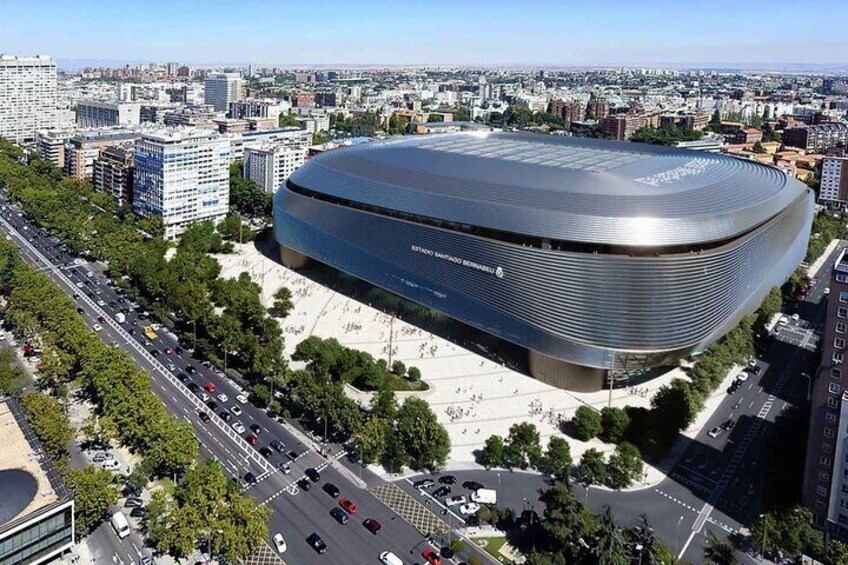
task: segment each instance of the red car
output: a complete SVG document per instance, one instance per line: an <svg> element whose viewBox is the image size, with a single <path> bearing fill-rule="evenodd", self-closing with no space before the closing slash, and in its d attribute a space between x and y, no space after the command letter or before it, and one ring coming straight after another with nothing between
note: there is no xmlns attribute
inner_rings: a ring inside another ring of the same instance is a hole
<svg viewBox="0 0 848 565"><path fill-rule="evenodd" d="M258 442L258 438L256 435L251 433L252 434L250 434L246 436L246 440L252 445L256 445Z"/></svg>
<svg viewBox="0 0 848 565"><path fill-rule="evenodd" d="M427 548L422 553L422 557L431 565L442 565L442 559L438 555L433 549Z"/></svg>
<svg viewBox="0 0 848 565"><path fill-rule="evenodd" d="M381 530L382 526L377 520L369 518L364 521L363 524L365 528L375 535Z"/></svg>
<svg viewBox="0 0 848 565"><path fill-rule="evenodd" d="M216 386L212 383L207 382L207 383L203 385L203 387L207 392L211 393L215 393L216 389Z"/></svg>
<svg viewBox="0 0 848 565"><path fill-rule="evenodd" d="M166 355L170 355L174 352L172 348L169 347L164 350L164 351Z"/></svg>
<svg viewBox="0 0 848 565"><path fill-rule="evenodd" d="M356 513L357 509L356 504L348 499L339 499L339 505L351 515Z"/></svg>
<svg viewBox="0 0 848 565"><path fill-rule="evenodd" d="M210 417L207 413L203 411L199 411L198 414L199 418L205 423L210 421Z"/></svg>

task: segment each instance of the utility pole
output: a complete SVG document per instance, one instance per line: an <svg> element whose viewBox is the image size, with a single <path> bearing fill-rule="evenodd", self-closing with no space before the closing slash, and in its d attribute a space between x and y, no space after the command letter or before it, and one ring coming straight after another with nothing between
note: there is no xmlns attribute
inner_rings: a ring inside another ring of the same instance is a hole
<svg viewBox="0 0 848 565"><path fill-rule="evenodd" d="M611 366L609 374L609 388L608 403L608 407L612 407L612 397L613 387L615 375L615 362L616 354L613 349L612 355L612 359Z"/></svg>
<svg viewBox="0 0 848 565"><path fill-rule="evenodd" d="M388 349L388 368L390 371L392 366L393 332L393 322L395 318L394 313L392 313L390 320L389 334Z"/></svg>

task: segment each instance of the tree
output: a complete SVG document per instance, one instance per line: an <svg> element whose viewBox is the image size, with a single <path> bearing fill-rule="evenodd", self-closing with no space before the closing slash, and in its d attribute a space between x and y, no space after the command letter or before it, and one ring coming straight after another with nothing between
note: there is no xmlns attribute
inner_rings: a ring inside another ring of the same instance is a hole
<svg viewBox="0 0 848 565"><path fill-rule="evenodd" d="M586 405L582 405L576 410L575 415L572 419L572 424L575 437L582 441L587 441L598 435L602 430L601 416L598 411Z"/></svg>
<svg viewBox="0 0 848 565"><path fill-rule="evenodd" d="M634 482L642 478L643 472L643 463L638 449L634 445L627 442L621 442L616 448L614 452L610 457L607 472L607 485L615 489L625 488L629 486Z"/></svg>
<svg viewBox="0 0 848 565"><path fill-rule="evenodd" d="M512 466L523 468L530 466L534 466L541 460L542 452L540 441L540 435L535 425L529 422L515 423L510 427L508 437L506 441L508 445L506 452L508 463Z"/></svg>
<svg viewBox="0 0 848 565"><path fill-rule="evenodd" d="M282 287L275 292L273 306L272 308L274 316L279 318L283 318L287 317L293 308L292 295L291 291L286 287Z"/></svg>
<svg viewBox="0 0 848 565"><path fill-rule="evenodd" d="M766 153L766 151L760 141L756 141L753 145L752 150L752 152L758 154L762 154Z"/></svg>
<svg viewBox="0 0 848 565"><path fill-rule="evenodd" d="M579 465L579 472L584 481L589 484L605 484L607 479L607 472L606 465L603 454L594 448L590 448L583 453Z"/></svg>
<svg viewBox="0 0 848 565"><path fill-rule="evenodd" d="M280 128L289 127L298 127L299 123L296 118L296 117L290 114L280 113L278 121L278 125Z"/></svg>
<svg viewBox="0 0 848 565"><path fill-rule="evenodd" d="M542 493L541 500L545 503L544 518L538 522L546 546L554 553L562 555L564 563L592 562L586 551L586 545L596 528L595 519L587 509L578 501L574 497L569 483L561 481Z"/></svg>
<svg viewBox="0 0 848 565"><path fill-rule="evenodd" d="M755 326L759 329L764 328L770 321L773 316L781 311L783 303L783 298L780 289L776 287L772 287L769 292L764 298L759 308L756 313L756 319Z"/></svg>
<svg viewBox="0 0 848 565"><path fill-rule="evenodd" d="M223 220L219 223L216 229L220 233L224 240L242 242L244 237L248 240L252 239L252 233L249 228L245 229L240 217L234 214L230 214Z"/></svg>
<svg viewBox="0 0 848 565"><path fill-rule="evenodd" d="M72 469L68 471L65 481L70 490L74 491L75 517L75 527L77 536L82 536L91 531L105 519L110 506L117 503L119 492L114 473L89 465L85 467Z"/></svg>
<svg viewBox="0 0 848 565"><path fill-rule="evenodd" d="M604 407L601 411L601 422L602 430L599 435L600 439L609 443L617 443L623 440L628 428L630 424L630 419L626 412L622 409L617 407Z"/></svg>
<svg viewBox="0 0 848 565"><path fill-rule="evenodd" d="M708 533L708 541L704 551L704 556L705 562L715 565L735 565L739 562L736 557L734 548L727 542L719 538L710 530Z"/></svg>
<svg viewBox="0 0 848 565"><path fill-rule="evenodd" d="M395 392L390 390L376 392L372 398L371 403L371 409L372 415L390 422L394 421L397 414L398 408Z"/></svg>
<svg viewBox="0 0 848 565"><path fill-rule="evenodd" d="M595 556L599 565L628 565L630 562L623 535L614 522L612 518L610 509L608 506L600 518L599 526L596 532L596 546L591 550Z"/></svg>
<svg viewBox="0 0 848 565"><path fill-rule="evenodd" d="M565 438L557 436L551 436L544 459L547 472L561 480L567 481L569 476L572 463L572 457L570 451L570 446Z"/></svg>
<svg viewBox="0 0 848 565"><path fill-rule="evenodd" d="M409 466L415 470L429 469L434 470L444 467L450 450L450 440L446 430L439 422L427 403L422 399L414 397L408 397L398 410L395 427L390 436L395 437L396 445L403 445L409 458Z"/></svg>
<svg viewBox="0 0 848 565"><path fill-rule="evenodd" d="M407 373L408 379L414 383L420 382L421 378L421 371L416 367L412 366L408 368Z"/></svg>
<svg viewBox="0 0 848 565"><path fill-rule="evenodd" d="M61 406L57 401L45 395L38 393L31 393L24 396L21 400L29 422L47 454L58 470L64 470L67 462L69 444L74 435L68 418Z"/></svg>
<svg viewBox="0 0 848 565"><path fill-rule="evenodd" d="M91 414L85 421L81 431L86 441L93 445L97 446L108 447L118 436L118 432L113 421L108 416L100 417L95 414Z"/></svg>
<svg viewBox="0 0 848 565"><path fill-rule="evenodd" d="M487 469L499 467L503 467L505 458L504 441L502 437L498 435L491 435L485 442L480 457L480 461Z"/></svg>
<svg viewBox="0 0 848 565"><path fill-rule="evenodd" d="M403 376L406 372L406 366L401 360L397 360L392 363L391 371L398 376Z"/></svg>
<svg viewBox="0 0 848 565"><path fill-rule="evenodd" d="M358 454L363 463L367 464L376 463L382 460L386 452L387 446L387 442L390 429L390 422L373 414L369 419L367 419L357 434L358 444Z"/></svg>

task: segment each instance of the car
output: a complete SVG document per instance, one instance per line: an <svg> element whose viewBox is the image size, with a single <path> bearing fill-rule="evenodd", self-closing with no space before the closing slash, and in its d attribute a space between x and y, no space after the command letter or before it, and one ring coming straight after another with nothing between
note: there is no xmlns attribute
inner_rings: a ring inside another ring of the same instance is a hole
<svg viewBox="0 0 848 565"><path fill-rule="evenodd" d="M783 326L783 325L787 325L789 321L789 318L785 316L781 316L778 321L778 325Z"/></svg>
<svg viewBox="0 0 848 565"><path fill-rule="evenodd" d="M168 370L173 373L177 371L177 367L173 364L168 363L170 364L167 365Z"/></svg>
<svg viewBox="0 0 848 565"><path fill-rule="evenodd" d="M188 382L187 387L191 392L196 393L200 390L199 386L196 383L192 382ZM188 378L186 375L186 379Z"/></svg>
<svg viewBox="0 0 848 565"><path fill-rule="evenodd" d="M198 397L204 402L206 402L210 400L210 398L208 394L204 391L200 389L197 393Z"/></svg>
<svg viewBox="0 0 848 565"><path fill-rule="evenodd" d="M230 410L235 416L239 416L243 413L242 412L241 408L237 405L232 405L230 409Z"/></svg>
<svg viewBox="0 0 848 565"><path fill-rule="evenodd" d="M130 511L130 516L136 518L142 518L144 517L146 513L146 509L144 507L140 506L138 507L132 508L131 513Z"/></svg>
<svg viewBox="0 0 848 565"><path fill-rule="evenodd" d="M111 308L115 308L117 307L117 303L115 301L111 301L110 300L109 305Z"/></svg>
<svg viewBox="0 0 848 565"><path fill-rule="evenodd" d="M351 515L356 514L357 510L356 504L352 501L344 498L339 500L339 506L344 509L347 513Z"/></svg>
<svg viewBox="0 0 848 565"><path fill-rule="evenodd" d="M751 374L756 376L760 374L762 370L762 366L756 365L752 367L748 367L746 370Z"/></svg>
<svg viewBox="0 0 848 565"><path fill-rule="evenodd" d="M439 556L434 550L430 548L426 548L421 554L425 561L430 565L442 565L442 560Z"/></svg>
<svg viewBox="0 0 848 565"><path fill-rule="evenodd" d="M119 462L113 459L100 462L100 467L105 470L116 471L120 470L121 466Z"/></svg>
<svg viewBox="0 0 848 565"><path fill-rule="evenodd" d="M167 355L170 355L174 353L174 351L172 348L168 347L164 349L164 353Z"/></svg>
<svg viewBox="0 0 848 565"><path fill-rule="evenodd" d="M83 314L84 312L83 308L77 307L76 310L78 314Z"/></svg>
<svg viewBox="0 0 848 565"><path fill-rule="evenodd" d="M723 430L728 431L732 430L735 427L736 423L733 419L729 419L724 422L720 426Z"/></svg>
<svg viewBox="0 0 848 565"><path fill-rule="evenodd" d="M721 434L722 430L723 429L718 426L714 427L708 432L708 436L712 438L716 438L717 437Z"/></svg>
<svg viewBox="0 0 848 565"><path fill-rule="evenodd" d="M455 485L457 480L455 476L451 475L445 475L440 477L439 477L438 481L440 484L447 485Z"/></svg>
<svg viewBox="0 0 848 565"><path fill-rule="evenodd" d="M98 452L92 457L93 461L98 463L109 460L114 459L114 455L109 452Z"/></svg>
<svg viewBox="0 0 848 565"><path fill-rule="evenodd" d="M294 450L289 450L286 454L287 458L291 460L292 461L294 461L299 457L299 453Z"/></svg>
<svg viewBox="0 0 848 565"><path fill-rule="evenodd" d="M107 303L103 300L101 299L97 301L97 305L101 307L104 307L106 304Z"/></svg>
<svg viewBox="0 0 848 565"><path fill-rule="evenodd" d="M449 507L464 504L468 501L464 495L458 495L450 497L445 500L445 505Z"/></svg>
<svg viewBox="0 0 848 565"><path fill-rule="evenodd" d="M204 422L209 422L211 418L210 418L209 414L204 411L198 411L198 415L200 419Z"/></svg>
<svg viewBox="0 0 848 565"><path fill-rule="evenodd" d="M205 403L210 410L214 412L218 407L217 403L214 400L210 399L209 400L205 402Z"/></svg>
<svg viewBox="0 0 848 565"><path fill-rule="evenodd" d="M227 410L224 410L219 413L219 415L223 421L224 420L226 422L230 422L231 421L233 417Z"/></svg>
<svg viewBox="0 0 848 565"><path fill-rule="evenodd" d="M256 434L258 435L262 432L262 428L257 424L256 425L255 423L250 425L250 429Z"/></svg>
<svg viewBox="0 0 848 565"><path fill-rule="evenodd" d="M256 446L258 442L258 438L256 435L251 433L252 434L249 434L245 437L246 441L252 445Z"/></svg>
<svg viewBox="0 0 848 565"><path fill-rule="evenodd" d="M187 365L186 367L186 371L190 374L196 374L197 372L196 368L192 365Z"/></svg>
<svg viewBox="0 0 848 565"><path fill-rule="evenodd" d="M272 537L275 549L279 553L285 553L287 549L287 545L281 533L277 533Z"/></svg>
<svg viewBox="0 0 848 565"><path fill-rule="evenodd" d="M93 326L93 330L96 332L98 332L102 330L102 326L99 324L94 324Z"/></svg>
<svg viewBox="0 0 848 565"><path fill-rule="evenodd" d="M236 400L242 404L244 404L248 403L248 397L242 394L238 394L237 396L236 394Z"/></svg>
<svg viewBox="0 0 848 565"><path fill-rule="evenodd" d="M338 487L332 483L325 483L322 488L327 494L334 498L336 498L340 495L340 491Z"/></svg>
<svg viewBox="0 0 848 565"><path fill-rule="evenodd" d="M240 434L245 432L245 429L243 425L238 421L234 421L232 424L233 429L238 433Z"/></svg>
<svg viewBox="0 0 848 565"><path fill-rule="evenodd" d="M307 468L305 471L305 475L314 483L319 482L321 478L319 472L314 468Z"/></svg>
<svg viewBox="0 0 848 565"><path fill-rule="evenodd" d="M291 472L291 465L288 461L284 461L279 464L278 467L284 474L290 474Z"/></svg>
<svg viewBox="0 0 848 565"><path fill-rule="evenodd" d="M328 512L339 524L344 525L348 524L349 519L349 515L345 511L338 507L334 507Z"/></svg>
<svg viewBox="0 0 848 565"><path fill-rule="evenodd" d="M447 486L448 485L444 485L434 490L432 495L437 498L443 497L449 495L451 492L451 487Z"/></svg>
<svg viewBox="0 0 848 565"><path fill-rule="evenodd" d="M324 554L327 549L327 544L317 533L313 533L306 538L307 543L319 554Z"/></svg>
<svg viewBox="0 0 848 565"><path fill-rule="evenodd" d="M285 449L285 445L282 441L278 439L275 439L270 442L270 446L275 450L280 453L282 453Z"/></svg>
<svg viewBox="0 0 848 565"><path fill-rule="evenodd" d="M382 525L376 520L371 518L367 518L369 519L364 520L363 525L368 531L375 535L382 529Z"/></svg>
<svg viewBox="0 0 848 565"><path fill-rule="evenodd" d="M159 355L159 351L155 349L150 349L149 352L153 357L158 357Z"/></svg>
<svg viewBox="0 0 848 565"><path fill-rule="evenodd" d="M735 379L728 388L727 391L728 394L734 394L738 391L741 386L741 382L736 380Z"/></svg>
<svg viewBox="0 0 848 565"><path fill-rule="evenodd" d="M468 515L476 514L476 512L480 509L480 505L474 502L470 502L462 505L459 507L459 511L461 514Z"/></svg>
<svg viewBox="0 0 848 565"><path fill-rule="evenodd" d="M305 491L309 491L312 487L312 483L306 478L304 477L297 481L298 486Z"/></svg>
<svg viewBox="0 0 848 565"><path fill-rule="evenodd" d="M221 393L217 395L217 397L220 402L225 403L229 400L228 396L224 393Z"/></svg>
<svg viewBox="0 0 848 565"><path fill-rule="evenodd" d="M153 561L152 557L148 555L145 555L140 557L139 562L140 565L153 565Z"/></svg>
<svg viewBox="0 0 848 565"><path fill-rule="evenodd" d="M744 371L742 371L737 375L736 380L739 382L746 382L750 376L748 372Z"/></svg>
<svg viewBox="0 0 848 565"><path fill-rule="evenodd" d="M791 316L792 320L796 322L800 320L800 318L799 314L796 313Z"/></svg>
<svg viewBox="0 0 848 565"><path fill-rule="evenodd" d="M248 472L244 475L244 479L248 484L253 485L254 485L258 483L257 477L252 472Z"/></svg>
<svg viewBox="0 0 848 565"><path fill-rule="evenodd" d="M413 487L417 489L426 489L431 487L435 485L434 481L430 479L423 479L417 481L413 483Z"/></svg>
<svg viewBox="0 0 848 565"><path fill-rule="evenodd" d="M211 393L215 393L216 389L215 383L207 382L203 385L203 387L207 392Z"/></svg>
<svg viewBox="0 0 848 565"><path fill-rule="evenodd" d="M259 449L260 454L267 458L269 458L272 456L273 452L269 447L265 446L264 446Z"/></svg>
<svg viewBox="0 0 848 565"><path fill-rule="evenodd" d="M124 507L129 508L139 507L143 506L143 500L139 498L135 497L128 497L125 502Z"/></svg>
<svg viewBox="0 0 848 565"><path fill-rule="evenodd" d="M462 483L463 488L474 491L485 488L483 484L476 481L470 480L471 481L466 481Z"/></svg>

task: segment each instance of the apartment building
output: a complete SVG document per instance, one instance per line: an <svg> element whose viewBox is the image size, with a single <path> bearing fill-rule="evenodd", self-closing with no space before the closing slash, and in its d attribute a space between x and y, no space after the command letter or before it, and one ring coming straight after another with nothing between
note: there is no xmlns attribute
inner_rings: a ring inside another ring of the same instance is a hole
<svg viewBox="0 0 848 565"><path fill-rule="evenodd" d="M216 112L227 112L230 103L242 99L242 93L243 81L238 73L214 73L206 77L204 84L205 88L204 97L205 104L213 106Z"/></svg>
<svg viewBox="0 0 848 565"><path fill-rule="evenodd" d="M813 513L814 522L833 534L844 539L848 533L848 365L844 364L845 349L848 342L848 257L844 249L838 256L831 275L823 339L821 343L822 355L820 365L811 385L810 423L801 503Z"/></svg>
<svg viewBox="0 0 848 565"><path fill-rule="evenodd" d="M110 147L119 147L130 150L140 136L138 132L124 131L116 132L90 132L77 134L70 139L65 148L65 161L64 165L65 173L80 180L93 177L94 171L94 163L104 150Z"/></svg>
<svg viewBox="0 0 848 565"><path fill-rule="evenodd" d="M785 128L783 135L783 142L786 146L799 147L810 153L822 153L839 145L848 146L848 124L840 123L829 123L801 127Z"/></svg>
<svg viewBox="0 0 848 565"><path fill-rule="evenodd" d="M244 151L244 177L252 180L259 186L264 188L266 192L275 193L278 188L283 185L291 174L305 162L308 149L306 145L293 145L282 142L277 142L254 146L245 146Z"/></svg>
<svg viewBox="0 0 848 565"><path fill-rule="evenodd" d="M134 160L132 150L120 147L108 147L94 160L92 181L96 191L108 194L115 198L120 205L132 204L133 186Z"/></svg>
<svg viewBox="0 0 848 565"><path fill-rule="evenodd" d="M182 234L187 226L193 222L205 220L219 221L227 215L229 204L229 171L231 148L229 138L207 130L196 130L179 128L143 134L136 146L134 155L135 163L132 209L142 216L162 216L166 239L173 239Z"/></svg>
<svg viewBox="0 0 848 565"><path fill-rule="evenodd" d="M82 128L122 127L139 125L141 121L140 113L142 104L122 102L109 102L94 100L80 100L77 104L77 124Z"/></svg>
<svg viewBox="0 0 848 565"><path fill-rule="evenodd" d="M822 160L822 167L820 189L818 199L820 203L835 206L844 207L848 201L848 157L844 156L825 156Z"/></svg>
<svg viewBox="0 0 848 565"><path fill-rule="evenodd" d="M281 114L290 108L290 104L284 101L252 99L247 99L230 102L228 113L229 117L235 119L258 118L269 118L278 119Z"/></svg>
<svg viewBox="0 0 848 565"><path fill-rule="evenodd" d="M36 132L35 142L37 151L42 158L52 163L59 168L63 168L65 164L65 151L66 145L74 134L75 130L55 129L41 129Z"/></svg>
<svg viewBox="0 0 848 565"><path fill-rule="evenodd" d="M0 54L0 136L19 143L34 141L37 130L56 127L57 113L57 64L52 58L44 56L30 57L18 57Z"/></svg>
<svg viewBox="0 0 848 565"><path fill-rule="evenodd" d="M291 127L263 130L259 130L228 134L231 147L230 157L232 162L243 160L245 156L245 147L281 143L288 146L308 148L312 140L311 132L300 128Z"/></svg>

